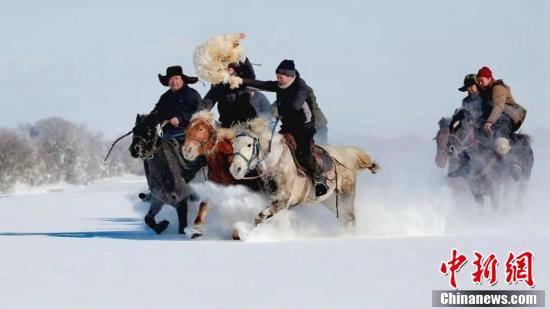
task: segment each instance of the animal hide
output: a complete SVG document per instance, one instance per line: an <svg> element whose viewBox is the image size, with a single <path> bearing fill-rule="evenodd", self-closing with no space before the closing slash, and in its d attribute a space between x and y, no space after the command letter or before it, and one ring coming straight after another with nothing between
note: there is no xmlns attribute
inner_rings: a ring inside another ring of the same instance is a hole
<svg viewBox="0 0 550 309"><path fill-rule="evenodd" d="M221 36L216 36L208 40L196 48L193 59L196 72L201 79L211 82L212 84L227 83L229 80L230 75L226 70L229 64L241 61L244 62L246 58L244 49L239 43L241 37L241 33L231 33Z"/></svg>

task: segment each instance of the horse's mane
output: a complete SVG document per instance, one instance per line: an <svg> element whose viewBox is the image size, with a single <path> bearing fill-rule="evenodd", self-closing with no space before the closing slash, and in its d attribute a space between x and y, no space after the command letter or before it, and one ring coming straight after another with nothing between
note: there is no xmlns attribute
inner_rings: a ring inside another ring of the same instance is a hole
<svg viewBox="0 0 550 309"><path fill-rule="evenodd" d="M234 128L219 128L216 134L217 134L216 139L216 144L217 144L222 141L226 141L233 142L234 138L235 140L236 132Z"/></svg>
<svg viewBox="0 0 550 309"><path fill-rule="evenodd" d="M269 126L268 120L263 117L258 117L249 121L236 125L236 134L238 135L244 133L250 135L259 139L262 151L266 151L269 145L269 142L271 138L271 132Z"/></svg>
<svg viewBox="0 0 550 309"><path fill-rule="evenodd" d="M205 121L209 124L215 129L216 127L216 123L215 116L212 112L204 110L197 112L192 116L191 121L195 120L196 119L201 119Z"/></svg>
<svg viewBox="0 0 550 309"><path fill-rule="evenodd" d="M443 128L448 128L450 124L451 120L451 119L446 117L442 117L439 121L438 124L441 130Z"/></svg>

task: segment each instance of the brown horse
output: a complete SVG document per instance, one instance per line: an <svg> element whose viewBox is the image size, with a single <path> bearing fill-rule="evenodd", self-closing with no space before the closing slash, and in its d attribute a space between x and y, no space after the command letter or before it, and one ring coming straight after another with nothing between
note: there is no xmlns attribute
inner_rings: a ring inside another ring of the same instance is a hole
<svg viewBox="0 0 550 309"><path fill-rule="evenodd" d="M208 180L221 185L235 185L239 184L247 186L253 190L258 191L263 188L263 182L257 177L251 176L255 179L240 180L236 180L228 170L233 160L233 148L232 144L235 138L235 130L232 128L217 128L214 115L210 112L206 111L201 111L193 115L193 116L186 130L186 139L182 148L183 154L186 160L194 160L199 156L204 155L207 163L208 171L207 176ZM205 208L209 209L210 205Z"/></svg>

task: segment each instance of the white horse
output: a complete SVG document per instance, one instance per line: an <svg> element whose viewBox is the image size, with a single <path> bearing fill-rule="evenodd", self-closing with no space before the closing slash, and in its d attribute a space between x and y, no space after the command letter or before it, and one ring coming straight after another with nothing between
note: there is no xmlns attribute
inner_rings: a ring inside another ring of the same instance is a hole
<svg viewBox="0 0 550 309"><path fill-rule="evenodd" d="M356 174L358 170L369 169L373 174L377 172L379 167L369 155L357 147L345 147L323 146L334 162L332 168L325 173L329 190L325 195L316 198L314 186L310 178L302 172L295 162L292 154L282 134L272 134L266 120L259 117L247 123L243 124L237 128L237 135L233 143L234 157L229 171L235 179L243 179L249 170L256 169L265 182L272 184L273 189L270 193L270 206L258 214L255 220L256 225L260 224L281 210L311 202L321 202L328 208L337 212L342 211L348 228L353 231L355 226L355 213L354 204L356 188Z"/></svg>

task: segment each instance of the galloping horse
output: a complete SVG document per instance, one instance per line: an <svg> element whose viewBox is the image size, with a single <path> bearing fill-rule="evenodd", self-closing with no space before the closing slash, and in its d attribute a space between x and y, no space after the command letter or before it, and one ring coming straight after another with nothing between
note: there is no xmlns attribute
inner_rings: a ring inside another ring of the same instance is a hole
<svg viewBox="0 0 550 309"><path fill-rule="evenodd" d="M440 129L435 138L438 150L436 157L436 164L440 167L444 167L448 159L450 163L450 171L460 169L476 201L482 205L484 201L483 196L490 196L494 208L498 207L507 188L502 186L511 179L519 182L518 203L527 189L527 183L530 177L534 160L533 152L530 143L530 136L523 134L511 134L513 148L506 156L502 157L495 153L493 138L481 132L476 127L475 120L470 112L465 109L459 109L448 122L444 117L440 122Z"/></svg>
<svg viewBox="0 0 550 309"><path fill-rule="evenodd" d="M189 170L185 169L185 162L181 156L179 147L173 142L161 137L155 125L149 121L147 115L137 115L135 125L133 129L132 143L129 149L132 157L143 159L148 185L151 191L150 208L144 219L146 224L158 234L161 234L167 227L169 222L164 220L156 224L155 217L162 208L163 204L169 204L176 208L178 216L179 226L178 230L180 234L185 234L184 230L187 226L187 216L188 208L187 201L194 196L193 192L187 183L193 177ZM200 217L204 215L199 211L196 222L200 221ZM195 237L200 235L192 235Z"/></svg>
<svg viewBox="0 0 550 309"><path fill-rule="evenodd" d="M246 180L236 180L229 172L229 167L233 158L233 152L232 143L235 137L235 130L231 128L217 128L215 121L214 114L207 111L201 111L193 115L186 131L186 139L182 148L183 154L186 160L194 160L204 154L208 169L208 180L223 185L234 185L241 184L247 186L253 190L258 191L262 189L262 183L260 179ZM205 211L209 210L209 205L205 203Z"/></svg>
<svg viewBox="0 0 550 309"><path fill-rule="evenodd" d="M324 196L316 197L313 183L296 163L284 137L280 134L273 135L266 120L261 118L257 118L237 127L237 135L233 143L234 157L229 170L235 179L242 179L248 171L257 170L264 180L275 184L274 189L270 194L271 202L270 206L258 214L255 220L256 225L260 224L281 210L311 202L321 202L330 209L338 213L338 207L342 207L348 228L354 229L355 225L355 210L354 206L356 187L356 174L358 170L369 169L372 173L376 173L379 167L370 156L360 149L355 147L343 147L323 146L323 149L332 161L325 173L329 190Z"/></svg>

